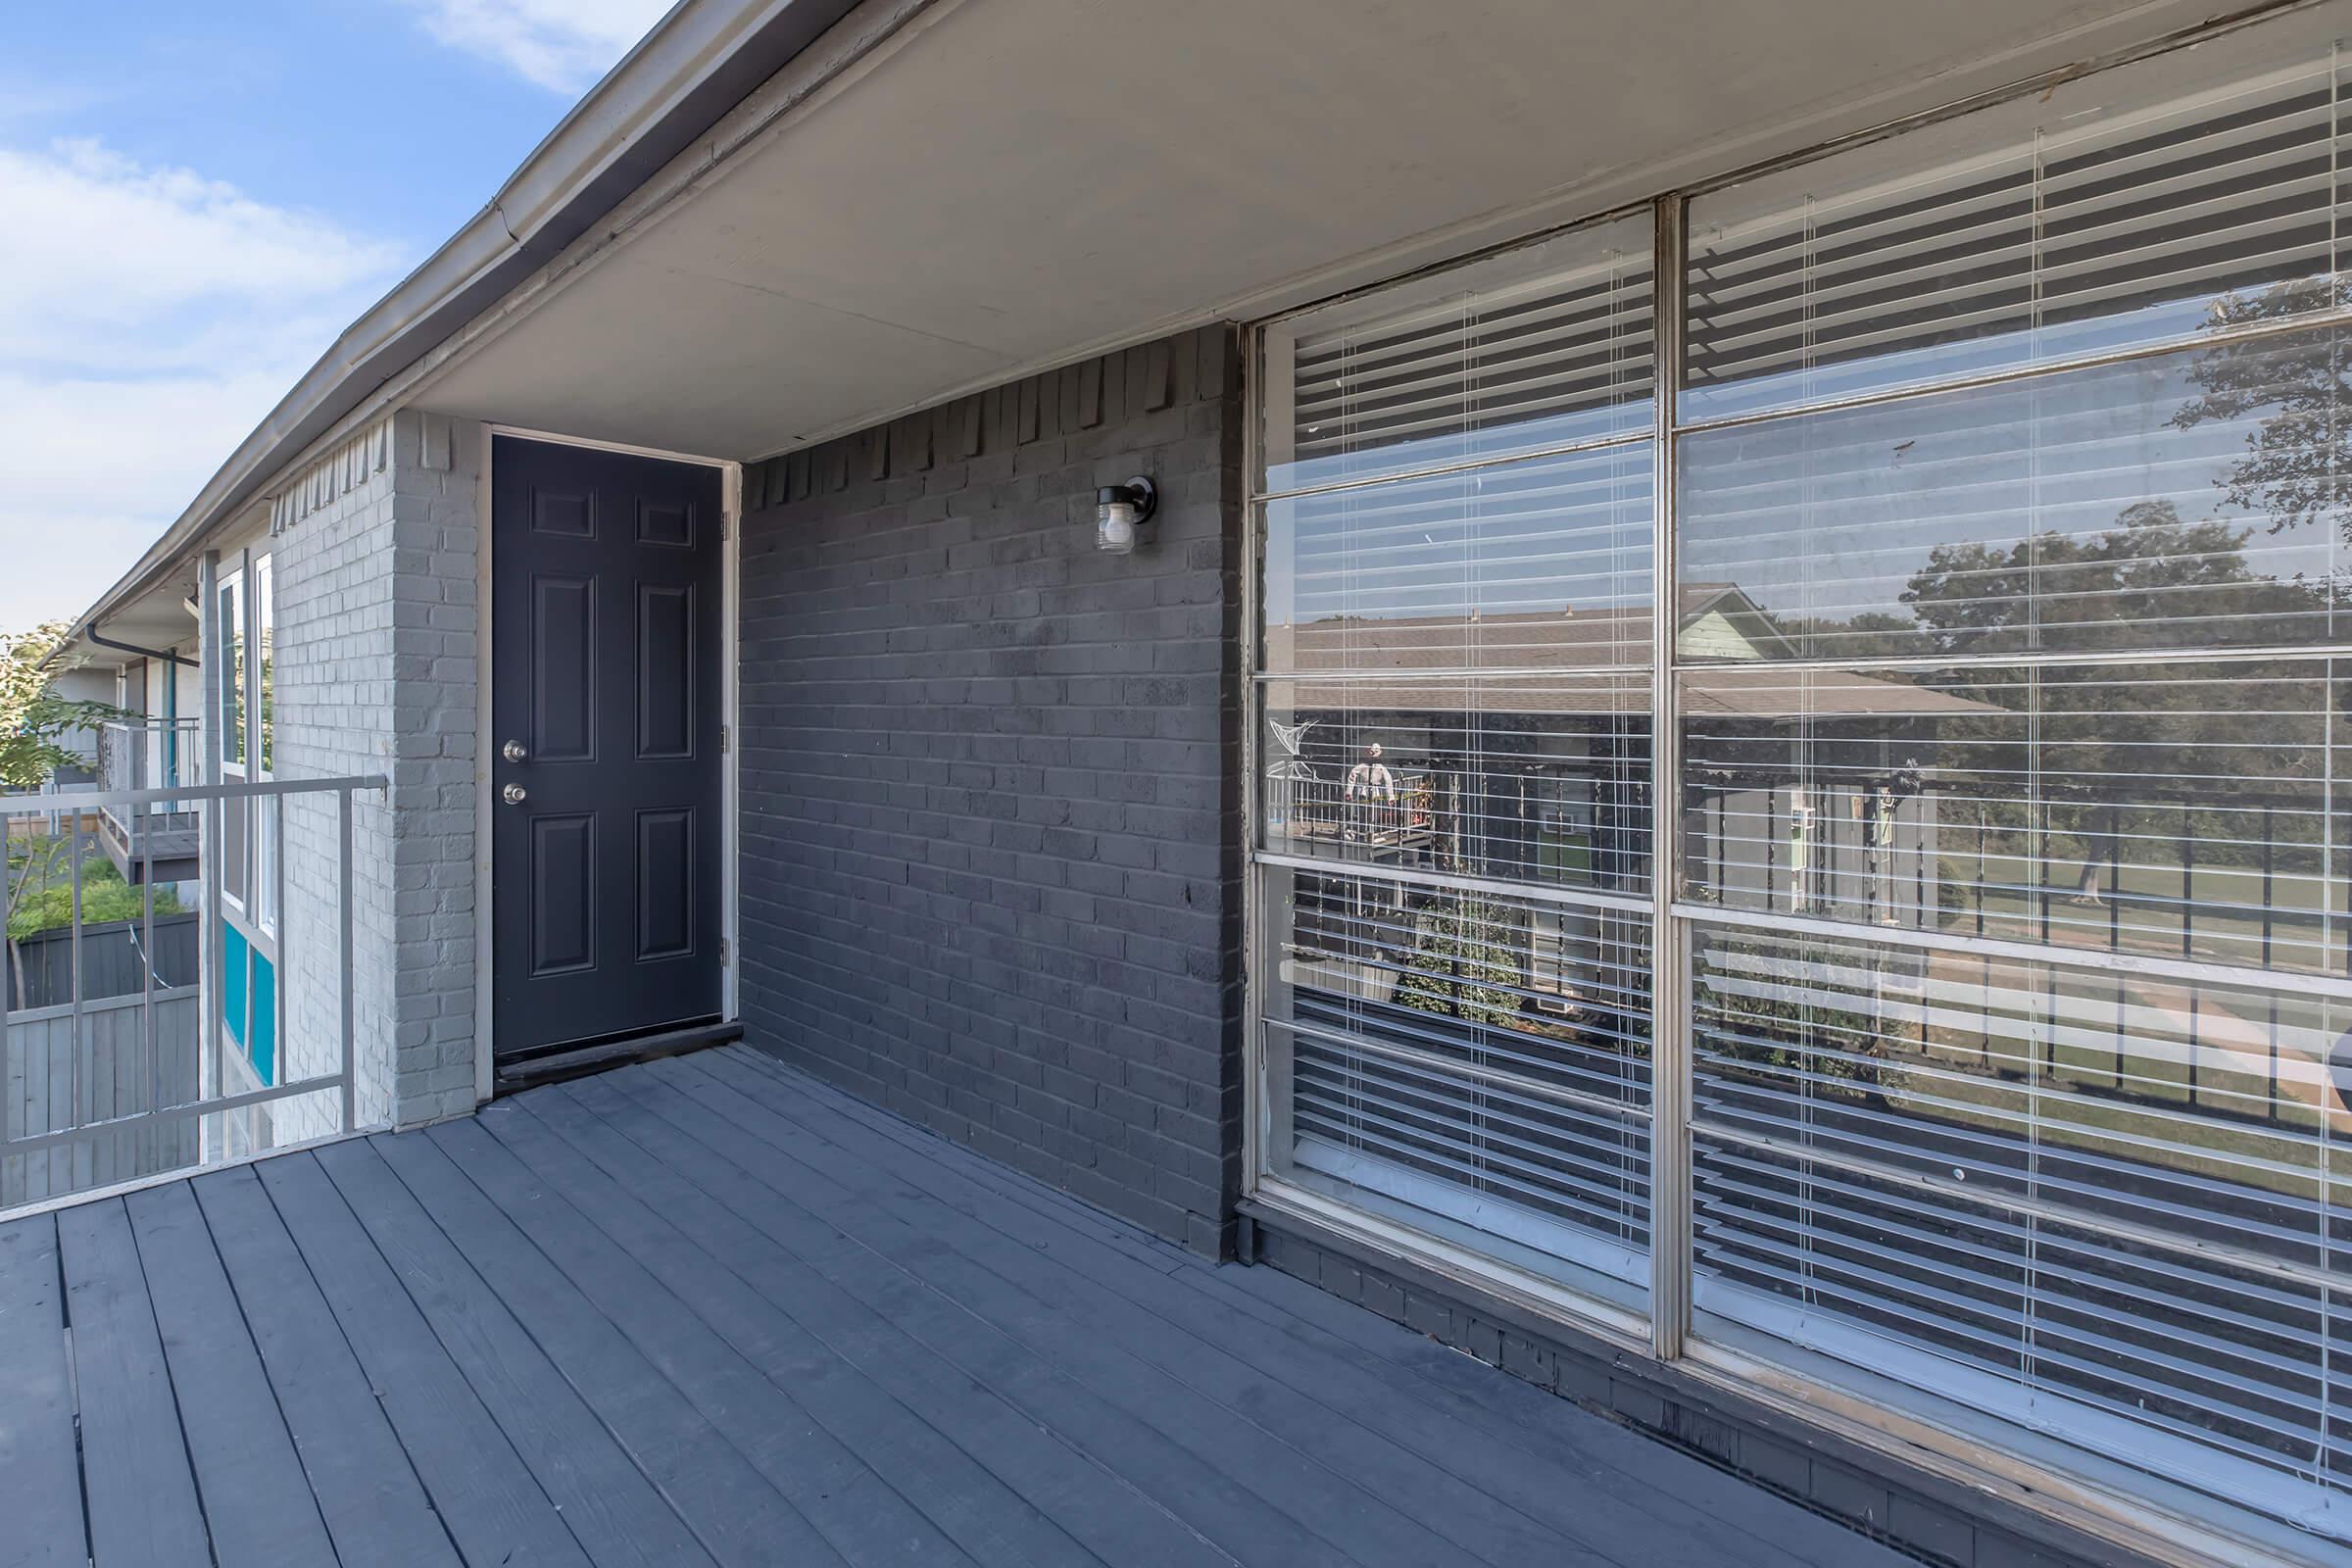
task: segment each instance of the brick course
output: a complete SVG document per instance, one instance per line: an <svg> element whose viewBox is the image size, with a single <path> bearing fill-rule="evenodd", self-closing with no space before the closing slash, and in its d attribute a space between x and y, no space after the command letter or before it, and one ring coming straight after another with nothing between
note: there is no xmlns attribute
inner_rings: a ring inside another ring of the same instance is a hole
<svg viewBox="0 0 2352 1568"><path fill-rule="evenodd" d="M474 841L478 427L406 411L362 433L301 476L275 504L277 772L283 778L385 774L389 793L358 798L355 808L355 1020L360 1122L411 1126L469 1111L474 1102ZM296 797L287 808L287 1031L282 1047L287 1077L333 1070L338 998L336 824L332 797ZM279 1141L331 1131L332 1105L292 1105L279 1112Z"/></svg>
<svg viewBox="0 0 2352 1568"><path fill-rule="evenodd" d="M742 997L750 1041L963 1143L1205 1252L1228 1249L1240 1151L1240 827L1238 786L1242 416L1235 333L1216 327L1072 366L756 466L746 474L742 618ZM1155 540L1129 558L1094 549L1094 488L1141 472L1161 488Z"/></svg>

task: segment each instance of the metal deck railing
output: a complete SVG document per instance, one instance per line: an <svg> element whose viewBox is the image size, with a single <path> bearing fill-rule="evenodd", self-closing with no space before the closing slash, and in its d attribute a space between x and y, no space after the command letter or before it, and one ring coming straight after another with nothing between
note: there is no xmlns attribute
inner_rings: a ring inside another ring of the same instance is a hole
<svg viewBox="0 0 2352 1568"><path fill-rule="evenodd" d="M39 798L0 800L12 913L11 984L0 988L0 1211L187 1168L278 1143L357 1130L354 971L354 800L386 781L359 776L99 791L77 797L74 825L52 837L19 830L42 825L55 802ZM166 825L194 818L202 974L160 961L159 921L180 917L174 874L161 874ZM52 946L65 933L69 995L30 1008L13 976L35 930ZM307 801L324 808L302 812L300 919L286 902L288 808ZM249 1116L233 1127L228 1117L303 1099L304 1134L290 1140ZM100 940L126 944L132 962L98 961ZM330 846L336 868L330 885L315 868ZM100 837L118 827L125 869ZM331 1032L332 1054L318 1050L319 1033Z"/></svg>

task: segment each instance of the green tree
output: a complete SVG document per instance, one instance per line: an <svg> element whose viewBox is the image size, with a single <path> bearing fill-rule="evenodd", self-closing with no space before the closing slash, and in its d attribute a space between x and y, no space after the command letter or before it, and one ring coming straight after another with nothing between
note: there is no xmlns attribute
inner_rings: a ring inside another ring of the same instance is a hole
<svg viewBox="0 0 2352 1568"><path fill-rule="evenodd" d="M52 620L25 632L0 633L0 791L37 790L60 767L82 760L63 744L69 736L93 730L121 712L110 705L63 699L52 689L56 671L49 664L64 643L69 626ZM24 981L23 956L18 943L34 928L27 923L33 910L45 910L74 838L19 837L12 832L6 836L6 929L10 958L21 991Z"/></svg>
<svg viewBox="0 0 2352 1568"><path fill-rule="evenodd" d="M1467 893L1442 896L1424 909L1416 923L1417 939L1409 972L1399 981L1396 1001L1429 1012L1483 1024L1509 1026L1518 1020L1521 1004L1515 920L1501 903Z"/></svg>
<svg viewBox="0 0 2352 1568"><path fill-rule="evenodd" d="M2180 831L2180 810L2233 813L2199 854L2210 862L2254 855L2256 799L2231 779L2250 780L2273 792L2315 776L2318 755L2309 735L2279 723L2278 712L2326 712L2330 703L2307 664L2284 659L2232 665L2232 678L2272 692L2278 700L2242 705L2220 704L2192 666L2171 679L2143 679L2112 665L1985 668L1935 677L1938 689L2013 710L2032 679L2039 717L2033 759L2042 815L2041 863L2078 862L2074 897L2094 900L2107 858L2128 842L2146 848ZM2280 624L2327 608L2329 588L2258 575L2244 560L2253 527L2214 518L2183 519L2171 499L2127 505L2110 528L2086 540L2049 531L2001 548L1978 544L1936 546L1903 595L1939 653L1996 654L2023 649L2031 636L2074 650L2112 652L2178 646L2188 617L2223 641L2270 640ZM2014 798L2025 760L2014 719L1989 715L1941 722L1928 749L1943 776L1971 778L1990 828L2016 833L2032 829L2029 803ZM2118 780L2151 774L2151 758L2191 758L2161 819L2137 820L2158 808L2144 801L2136 813L2117 800Z"/></svg>
<svg viewBox="0 0 2352 1568"><path fill-rule="evenodd" d="M2300 334L2217 344L2199 353L2187 373L2201 394L2180 409L2170 422L2184 431L2209 422L2259 419L2222 488L2230 505L2267 517L2272 534L2307 524L2328 525L2352 540L2352 509L2347 509L2347 485L2352 483L2352 422L2347 422L2346 339L2343 330L2330 328ZM2352 305L2352 278L2288 282L2249 295L2226 294L2214 304L2209 323L2216 331L2283 320L2323 308Z"/></svg>
<svg viewBox="0 0 2352 1568"><path fill-rule="evenodd" d="M44 666L62 645L69 627L64 621L50 621L22 633L0 633L0 789L36 790L60 767L82 760L63 745L64 738L120 716L120 710L103 703L74 701L57 696L52 687L56 671Z"/></svg>

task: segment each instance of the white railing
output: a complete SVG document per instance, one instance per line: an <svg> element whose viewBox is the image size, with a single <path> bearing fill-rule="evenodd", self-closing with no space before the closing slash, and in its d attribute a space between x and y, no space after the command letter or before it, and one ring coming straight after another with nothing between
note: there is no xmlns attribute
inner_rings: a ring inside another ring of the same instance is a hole
<svg viewBox="0 0 2352 1568"><path fill-rule="evenodd" d="M198 785L205 783L200 720L194 716L108 720L99 727L96 762L98 789L106 793L124 793ZM185 811L193 807L176 801L161 810ZM123 813L109 812L120 821Z"/></svg>
<svg viewBox="0 0 2352 1568"><path fill-rule="evenodd" d="M0 1010L0 1210L122 1184L281 1143L357 1130L353 883L355 796L385 787L378 776L196 785L182 777L160 788L84 793L74 804L119 825L140 878L120 877L87 825L45 840L36 833L54 801L0 798L12 909L44 901L55 912L42 931L9 943ZM170 876L157 885L158 842L192 816L202 850L199 965L159 944L159 921L185 925ZM294 848L301 919L286 907L288 819L306 830ZM247 1112L276 1106L308 1131L261 1133ZM243 958L235 980L223 955Z"/></svg>

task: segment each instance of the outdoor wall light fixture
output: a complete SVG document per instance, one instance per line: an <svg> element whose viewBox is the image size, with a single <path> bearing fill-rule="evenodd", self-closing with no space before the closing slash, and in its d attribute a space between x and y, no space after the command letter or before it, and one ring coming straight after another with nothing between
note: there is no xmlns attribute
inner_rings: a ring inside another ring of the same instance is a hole
<svg viewBox="0 0 2352 1568"><path fill-rule="evenodd" d="M1097 499L1098 549L1114 554L1131 554L1140 543L1147 542L1145 531L1156 509L1156 489L1151 478L1137 475L1120 484L1099 487Z"/></svg>

